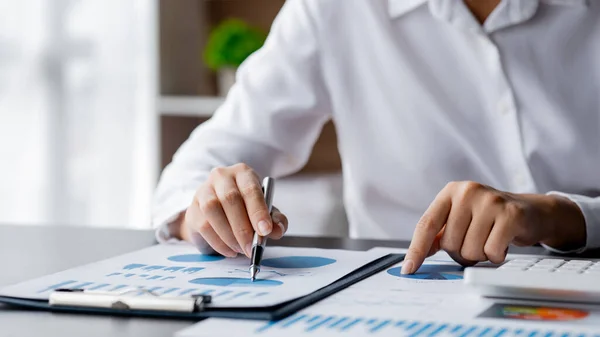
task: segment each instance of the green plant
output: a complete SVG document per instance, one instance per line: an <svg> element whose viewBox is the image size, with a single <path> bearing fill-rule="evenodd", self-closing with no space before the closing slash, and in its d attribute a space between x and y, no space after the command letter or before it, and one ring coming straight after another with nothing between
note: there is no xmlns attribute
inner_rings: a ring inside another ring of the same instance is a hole
<svg viewBox="0 0 600 337"><path fill-rule="evenodd" d="M238 19L229 19L222 22L210 33L209 38L204 51L204 61L209 68L215 70L226 67L237 67L251 54L262 46L266 38L266 34L258 29L250 26L243 21Z"/></svg>

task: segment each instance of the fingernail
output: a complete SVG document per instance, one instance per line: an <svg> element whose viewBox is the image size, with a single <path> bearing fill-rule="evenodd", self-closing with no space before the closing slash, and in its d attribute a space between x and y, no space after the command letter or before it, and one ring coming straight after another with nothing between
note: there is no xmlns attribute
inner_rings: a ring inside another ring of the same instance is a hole
<svg viewBox="0 0 600 337"><path fill-rule="evenodd" d="M282 235L285 234L285 227L282 222L278 222L277 224L278 226L281 230Z"/></svg>
<svg viewBox="0 0 600 337"><path fill-rule="evenodd" d="M252 243L250 243L246 245L245 254L246 256L251 257L252 253Z"/></svg>
<svg viewBox="0 0 600 337"><path fill-rule="evenodd" d="M244 252L240 246L239 245L234 247L234 251L235 251L239 254L244 254Z"/></svg>
<svg viewBox="0 0 600 337"><path fill-rule="evenodd" d="M403 275L410 274L413 272L414 265L414 262L411 260L406 260L408 261L404 261L401 271L402 276Z"/></svg>
<svg viewBox="0 0 600 337"><path fill-rule="evenodd" d="M226 256L229 258L235 258L239 255L237 253L233 252L229 254Z"/></svg>
<svg viewBox="0 0 600 337"><path fill-rule="evenodd" d="M270 234L272 230L271 227L266 221L262 220L258 223L258 229L260 233L258 233L262 236L266 236Z"/></svg>

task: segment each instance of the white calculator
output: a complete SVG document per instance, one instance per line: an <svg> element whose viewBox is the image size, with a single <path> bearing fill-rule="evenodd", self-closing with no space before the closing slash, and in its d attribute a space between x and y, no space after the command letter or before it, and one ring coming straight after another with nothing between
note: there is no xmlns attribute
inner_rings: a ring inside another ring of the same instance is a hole
<svg viewBox="0 0 600 337"><path fill-rule="evenodd" d="M510 260L498 268L472 267L466 269L464 275L464 282L485 297L520 299L549 300L554 301L591 303L600 304L600 261L594 260L573 259L569 260L546 258L520 258Z"/></svg>

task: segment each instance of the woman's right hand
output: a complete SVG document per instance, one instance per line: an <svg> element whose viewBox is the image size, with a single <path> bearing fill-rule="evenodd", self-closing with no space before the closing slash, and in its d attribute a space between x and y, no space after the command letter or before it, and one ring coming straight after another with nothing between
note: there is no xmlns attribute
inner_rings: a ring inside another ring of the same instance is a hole
<svg viewBox="0 0 600 337"><path fill-rule="evenodd" d="M211 172L206 182L199 187L190 206L182 217L179 231L180 237L195 244L202 253L212 253L213 250L224 256L233 257L240 253L250 257L252 248L252 241L255 230L260 235L275 239L281 238L287 230L288 219L273 206L271 217L264 199L260 179L253 169L244 164L237 164L232 166L215 168Z"/></svg>

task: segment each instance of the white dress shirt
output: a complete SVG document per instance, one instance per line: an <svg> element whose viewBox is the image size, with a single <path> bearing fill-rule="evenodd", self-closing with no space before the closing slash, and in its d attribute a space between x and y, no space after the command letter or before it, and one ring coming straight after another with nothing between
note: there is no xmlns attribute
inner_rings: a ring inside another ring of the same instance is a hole
<svg viewBox="0 0 600 337"><path fill-rule="evenodd" d="M163 173L155 196L154 225L163 226L188 207L197 188L205 181L211 168L246 162L260 175L283 176L294 173L305 164L324 123L332 118L337 128L344 180L344 199L352 237L392 239L409 239L416 223L435 196L449 181L471 180L514 193L560 193L576 202L584 213L587 229L587 248L600 247L600 45L600 1L554 0L503 0L481 26L461 0L288 0L276 19L264 47L248 58L238 71L237 83L213 118L196 129ZM303 226L292 219L289 226Z"/></svg>

